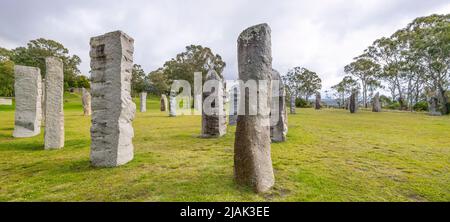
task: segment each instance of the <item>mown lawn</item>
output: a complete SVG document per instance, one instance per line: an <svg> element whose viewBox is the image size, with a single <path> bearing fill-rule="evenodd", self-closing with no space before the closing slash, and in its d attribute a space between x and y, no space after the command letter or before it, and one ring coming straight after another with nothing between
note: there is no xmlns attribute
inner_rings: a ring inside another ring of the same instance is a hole
<svg viewBox="0 0 450 222"><path fill-rule="evenodd" d="M79 95L66 95L65 112L66 146L60 151L43 151L43 133L35 138L18 139L12 138L14 123L14 111L12 107L0 106L0 201L450 201L450 116L440 117L431 117L424 114L385 112L381 113L361 112L352 115L343 110L326 110L298 109L298 115L289 115L289 127L288 142L271 145L276 181L276 185L271 192L258 195L247 189L236 186L233 182L233 147L235 127L229 127L227 136L219 139L200 139L200 116L183 116L169 119L166 113L159 112L159 102L155 98L148 100L148 113L138 113L134 122L135 136L135 159L127 165L115 168L102 169L91 167L89 161L90 131L90 117L83 117Z"/></svg>

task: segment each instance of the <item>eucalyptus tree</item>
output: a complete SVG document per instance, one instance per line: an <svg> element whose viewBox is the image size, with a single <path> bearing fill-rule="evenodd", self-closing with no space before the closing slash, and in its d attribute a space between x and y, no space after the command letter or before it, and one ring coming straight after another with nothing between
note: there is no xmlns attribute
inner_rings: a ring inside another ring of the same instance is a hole
<svg viewBox="0 0 450 222"><path fill-rule="evenodd" d="M366 109L368 107L367 92L370 83L372 88L377 85L376 83L376 79L379 75L380 71L380 65L374 62L366 53L360 56L353 59L355 60L344 68L345 72L357 78L361 81L363 98L363 102Z"/></svg>
<svg viewBox="0 0 450 222"><path fill-rule="evenodd" d="M314 72L302 67L295 67L288 71L288 72L284 77L283 75L283 79L288 89L289 93L297 98L303 96L307 102L310 96L321 90L322 86L320 77Z"/></svg>
<svg viewBox="0 0 450 222"><path fill-rule="evenodd" d="M344 107L345 105L346 98L350 96L352 92L360 90L360 86L357 80L354 79L350 76L345 76L342 80L342 81L335 85L330 88L335 91L335 96L339 99L337 99L339 107Z"/></svg>

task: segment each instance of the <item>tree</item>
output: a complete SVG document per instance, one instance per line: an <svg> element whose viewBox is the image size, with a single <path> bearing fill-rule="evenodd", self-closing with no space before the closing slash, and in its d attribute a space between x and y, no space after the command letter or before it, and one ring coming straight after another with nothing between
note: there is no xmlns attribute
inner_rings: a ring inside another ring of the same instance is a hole
<svg viewBox="0 0 450 222"><path fill-rule="evenodd" d="M145 72L142 68L141 65L135 64L134 63L132 70L131 89L132 96L133 95L137 95L142 92L146 90L146 85L145 80L146 76Z"/></svg>
<svg viewBox="0 0 450 222"><path fill-rule="evenodd" d="M199 45L191 45L186 47L186 51L177 54L175 58L173 58L165 63L162 69L167 78L169 85L175 80L184 80L188 81L192 86L194 82L194 72L201 72L204 80L209 70L215 70L223 79L222 72L226 65L221 56L217 54L214 54L210 48Z"/></svg>
<svg viewBox="0 0 450 222"><path fill-rule="evenodd" d="M67 82L70 88L75 86L76 77L81 73L78 67L82 60L76 55L70 55L69 50L60 43L56 41L40 38L35 40L31 40L26 47L19 47L12 50L10 58L15 64L19 65L23 65L32 66L40 68L42 77L45 78L46 69L45 64L45 58L49 56L57 57L61 59L63 63L64 81L66 84Z"/></svg>
<svg viewBox="0 0 450 222"><path fill-rule="evenodd" d="M146 82L148 82L148 84L149 88L147 90L151 93L155 95L167 94L169 91L170 87L168 79L162 68L156 70L149 73L146 78Z"/></svg>
<svg viewBox="0 0 450 222"><path fill-rule="evenodd" d="M290 95L294 95L296 97L304 96L304 97L307 102L309 97L317 92L322 88L321 81L320 77L316 73L309 70L305 68L299 67L294 67L293 69L289 70L287 74L284 76L282 78L288 90Z"/></svg>
<svg viewBox="0 0 450 222"><path fill-rule="evenodd" d="M0 96L12 97L14 94L14 64L13 62L9 60L11 53L12 52L8 50L0 47Z"/></svg>
<svg viewBox="0 0 450 222"><path fill-rule="evenodd" d="M337 101L339 107L345 107L346 99L346 98L350 96L352 92L360 90L360 86L357 80L354 79L350 76L345 76L342 80L342 81L335 85L331 87L336 93Z"/></svg>
<svg viewBox="0 0 450 222"><path fill-rule="evenodd" d="M380 66L373 61L365 54L354 59L355 61L348 65L344 68L346 73L352 75L357 78L361 81L363 98L363 102L366 109L368 107L367 92L369 86L372 89L378 85L376 79L379 74L380 70Z"/></svg>

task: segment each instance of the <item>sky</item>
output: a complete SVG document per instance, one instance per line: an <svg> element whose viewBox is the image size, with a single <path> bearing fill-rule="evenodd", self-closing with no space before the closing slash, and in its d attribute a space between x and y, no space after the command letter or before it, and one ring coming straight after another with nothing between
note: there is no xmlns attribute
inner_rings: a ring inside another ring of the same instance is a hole
<svg viewBox="0 0 450 222"><path fill-rule="evenodd" d="M130 0L126 1L110 0L67 0L63 1L51 0L32 1L28 0L2 0L0 11L0 47L11 49L20 46L24 46L30 40L43 37L61 42L71 53L80 56L82 63L80 67L83 74L89 75L90 66L89 49L89 38L120 29L135 39L134 63L142 65L147 73L161 67L165 62L184 50L186 45L197 44L211 48L214 53L221 55L227 65L223 74L226 80L237 79L237 39L240 33L249 26L267 22L272 29L272 47L273 67L283 75L291 68L298 66L307 68L318 73L322 80L324 90L339 82L345 74L344 66L348 64L375 40L384 36L389 36L395 31L404 27L415 18L428 15L450 13L450 2L446 0L269 0L229 0L225 1L209 0L194 0L190 1L174 0Z"/></svg>

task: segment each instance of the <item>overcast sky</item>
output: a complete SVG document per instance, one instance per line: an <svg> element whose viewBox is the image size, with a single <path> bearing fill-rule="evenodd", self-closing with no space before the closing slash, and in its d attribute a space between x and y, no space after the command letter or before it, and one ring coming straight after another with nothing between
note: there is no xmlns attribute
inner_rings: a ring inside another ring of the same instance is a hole
<svg viewBox="0 0 450 222"><path fill-rule="evenodd" d="M390 35L395 31L404 27L416 17L429 15L435 13L450 13L450 2L446 0L280 0L267 1L257 0L252 1L236 0L219 1L211 0L185 1L179 0L175 1L167 0L155 1L134 0L122 1L78 0L50 1L2 0L0 11L0 47L12 49L26 44L29 40L42 37L59 41L69 49L70 53L80 56L82 60L81 71L88 76L89 70L89 38L116 30L122 30L135 39L135 63L142 65L147 73L162 66L164 62L184 50L185 45L200 44L211 48L213 52L221 55L227 64L224 74L226 79L237 79L237 38L240 32L250 26L261 23L268 23L272 30L273 67L284 74L292 67L303 66L318 73L321 77L325 89L337 83L344 76L343 67L359 54L377 38Z"/></svg>

